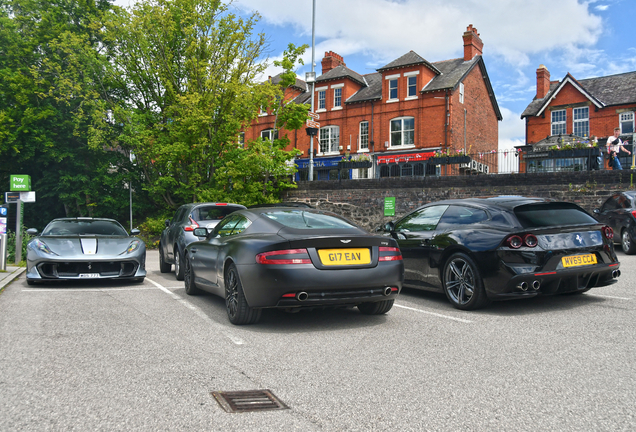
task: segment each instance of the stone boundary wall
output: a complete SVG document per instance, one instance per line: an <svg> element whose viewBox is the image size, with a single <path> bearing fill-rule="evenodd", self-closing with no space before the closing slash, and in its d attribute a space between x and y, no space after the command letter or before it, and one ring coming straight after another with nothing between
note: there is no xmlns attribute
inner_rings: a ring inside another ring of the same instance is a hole
<svg viewBox="0 0 636 432"><path fill-rule="evenodd" d="M593 209L598 208L614 191L635 189L636 170L604 171L593 171L535 174L481 175L474 176L426 177L419 179L386 178L380 179L329 181L300 182L297 189L287 191L282 198L285 201L298 201L310 204L316 208L335 212L357 223L369 231L373 231L387 221L397 219L414 209L427 203L447 199L504 195L517 195L543 197L576 203L591 213ZM383 217L384 197L396 197L396 217Z"/></svg>

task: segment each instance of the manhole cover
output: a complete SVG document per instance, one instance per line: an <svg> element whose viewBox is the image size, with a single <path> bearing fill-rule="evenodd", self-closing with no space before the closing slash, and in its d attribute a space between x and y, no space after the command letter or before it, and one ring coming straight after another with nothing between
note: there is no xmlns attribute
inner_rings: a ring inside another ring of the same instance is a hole
<svg viewBox="0 0 636 432"><path fill-rule="evenodd" d="M229 413L273 410L290 409L285 404L272 394L270 390L250 390L248 391L220 392L211 392L212 395L225 411Z"/></svg>

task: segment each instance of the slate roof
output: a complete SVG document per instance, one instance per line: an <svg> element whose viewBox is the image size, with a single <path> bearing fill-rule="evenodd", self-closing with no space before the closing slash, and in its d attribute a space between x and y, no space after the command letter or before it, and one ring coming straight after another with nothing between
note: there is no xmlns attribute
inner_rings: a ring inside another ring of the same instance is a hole
<svg viewBox="0 0 636 432"><path fill-rule="evenodd" d="M619 105L636 103L636 72L631 72L601 77L576 80L577 83L592 97L605 106ZM538 99L534 99L526 108L520 118L537 115L542 108L548 103L563 81L555 83L551 83L550 89L544 98ZM568 77L569 73L564 79Z"/></svg>
<svg viewBox="0 0 636 432"><path fill-rule="evenodd" d="M295 82L292 86L304 92L309 91L309 87L307 86L306 82L297 77ZM277 84L281 81L282 77L281 78L282 73L280 73L273 77L271 77L271 83L273 84Z"/></svg>
<svg viewBox="0 0 636 432"><path fill-rule="evenodd" d="M424 64L436 73L440 74L440 71L433 65L413 51L411 50L410 52L382 67L376 70L379 72L381 72L392 69L415 65Z"/></svg>
<svg viewBox="0 0 636 432"><path fill-rule="evenodd" d="M366 86L366 83L361 75L343 65L340 65L317 77L316 82L317 83L345 78L349 78L363 86Z"/></svg>

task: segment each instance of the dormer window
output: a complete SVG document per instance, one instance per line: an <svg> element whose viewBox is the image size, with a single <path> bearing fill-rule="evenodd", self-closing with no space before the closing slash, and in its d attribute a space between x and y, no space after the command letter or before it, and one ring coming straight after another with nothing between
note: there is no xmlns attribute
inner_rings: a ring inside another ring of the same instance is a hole
<svg viewBox="0 0 636 432"><path fill-rule="evenodd" d="M407 78L407 86L408 90L407 95L409 97L413 97L417 96L417 76L410 76L408 77Z"/></svg>
<svg viewBox="0 0 636 432"><path fill-rule="evenodd" d="M330 86L333 90L333 108L331 109L337 110L342 109L342 92L344 85L344 83L339 83L341 84L337 84Z"/></svg>
<svg viewBox="0 0 636 432"><path fill-rule="evenodd" d="M398 79L397 78L389 80L389 100L397 100L398 98Z"/></svg>

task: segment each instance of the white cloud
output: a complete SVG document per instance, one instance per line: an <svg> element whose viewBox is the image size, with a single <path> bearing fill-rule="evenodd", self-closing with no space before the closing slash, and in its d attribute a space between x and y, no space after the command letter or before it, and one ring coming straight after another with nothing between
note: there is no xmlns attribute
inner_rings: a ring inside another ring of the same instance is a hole
<svg viewBox="0 0 636 432"><path fill-rule="evenodd" d="M610 7L607 5L598 5L594 7L596 8L595 9L599 11L605 11Z"/></svg>
<svg viewBox="0 0 636 432"><path fill-rule="evenodd" d="M502 150L506 148L511 148L517 145L525 145L525 121L520 118L520 113L516 113L504 107L499 107L504 120L499 123L499 149Z"/></svg>
<svg viewBox="0 0 636 432"><path fill-rule="evenodd" d="M387 0L320 0L316 6L316 36L320 43L344 56L356 53L374 54L382 62L389 62L412 49L429 61L442 60L461 56L463 51L462 35L467 25L472 23L478 30L485 45L484 50L502 57L510 64L528 64L528 55L556 49L569 45L586 46L595 44L601 32L601 18L589 12L587 3L580 3L575 0L491 0L487 2L475 0L404 0L398 3ZM295 2L292 8L287 0L238 0L235 4L247 10L257 10L268 23L279 26L290 25L296 29L296 37L311 34L311 1Z"/></svg>

